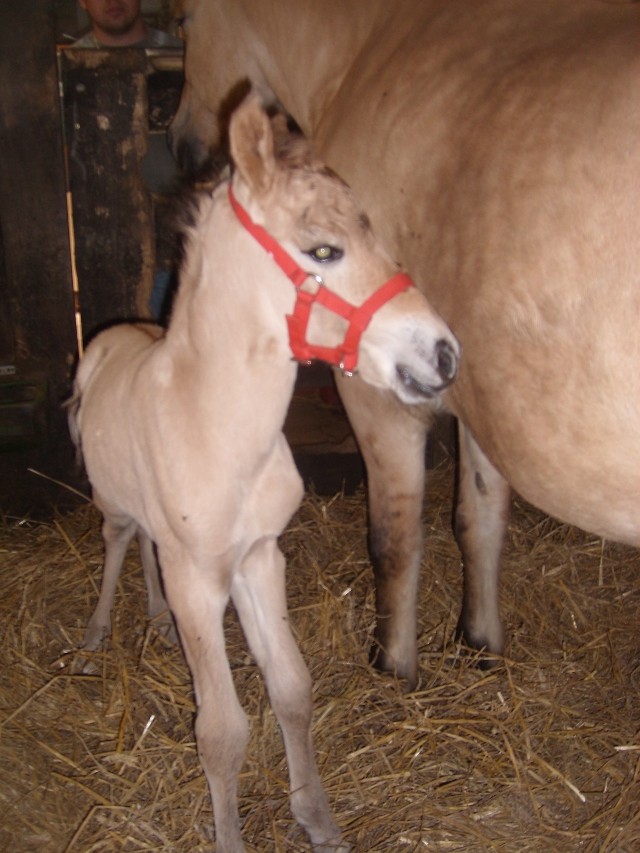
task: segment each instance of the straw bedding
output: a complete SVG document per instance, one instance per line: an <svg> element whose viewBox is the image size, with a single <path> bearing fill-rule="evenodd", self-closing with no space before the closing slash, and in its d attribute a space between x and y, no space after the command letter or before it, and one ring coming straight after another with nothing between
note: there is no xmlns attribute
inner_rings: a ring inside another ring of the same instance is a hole
<svg viewBox="0 0 640 853"><path fill-rule="evenodd" d="M315 696L315 739L320 769L334 813L354 851L634 851L640 849L640 750L639 659L640 556L632 549L609 543L554 522L516 500L504 561L502 598L508 641L506 660L487 674L451 642L460 604L460 561L450 528L452 469L446 466L431 474L424 516L428 544L420 600L421 685L409 694L391 677L373 672L366 661L374 620L371 574L365 549L365 494L307 497L281 542L288 559L288 588L293 628L312 673ZM97 512L88 505L43 524L7 518L0 531L0 768L0 849L10 851L200 851L212 848L211 807L193 741L193 694L181 651L167 644L145 617L144 587L134 548L128 558L116 601L113 637L106 651L93 654L94 675L73 674L84 626L96 601L102 550ZM228 650L241 700L251 722L252 736L240 784L244 837L249 851L301 851L310 849L288 809L286 768L280 736L261 681L231 611L228 616Z"/></svg>

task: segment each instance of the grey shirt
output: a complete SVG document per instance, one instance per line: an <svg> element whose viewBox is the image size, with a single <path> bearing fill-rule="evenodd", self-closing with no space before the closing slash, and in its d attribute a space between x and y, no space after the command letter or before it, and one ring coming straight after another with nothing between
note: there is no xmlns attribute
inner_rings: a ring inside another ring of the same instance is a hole
<svg viewBox="0 0 640 853"><path fill-rule="evenodd" d="M164 48L183 49L185 43L180 39L161 30L149 27L147 38L126 47L153 48ZM109 47L99 42L92 31L89 32L72 43L71 47L78 48L104 48Z"/></svg>

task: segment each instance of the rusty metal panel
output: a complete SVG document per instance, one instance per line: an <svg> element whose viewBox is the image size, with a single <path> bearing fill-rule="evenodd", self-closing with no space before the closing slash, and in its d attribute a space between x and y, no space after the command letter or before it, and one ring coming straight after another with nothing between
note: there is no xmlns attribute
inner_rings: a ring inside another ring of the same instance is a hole
<svg viewBox="0 0 640 853"><path fill-rule="evenodd" d="M147 59L144 51L135 49L105 50L66 49L61 58L65 133L75 236L76 262L83 329L90 334L100 327L117 320L147 317L155 262L152 201L142 177L142 165L148 142Z"/></svg>

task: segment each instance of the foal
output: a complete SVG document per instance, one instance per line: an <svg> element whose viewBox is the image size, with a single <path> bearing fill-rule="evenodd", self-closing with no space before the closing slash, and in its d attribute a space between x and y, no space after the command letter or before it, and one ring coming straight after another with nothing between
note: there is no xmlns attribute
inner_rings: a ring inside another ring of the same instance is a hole
<svg viewBox="0 0 640 853"><path fill-rule="evenodd" d="M292 811L318 851L347 851L330 813L316 766L311 738L311 679L290 631L285 600L284 559L276 541L302 498L302 484L281 430L296 378L296 359L324 358L350 372L358 368L364 380L412 404L436 394L453 380L458 356L457 343L445 325L378 244L348 188L316 160L308 144L273 127L255 99L250 97L233 115L229 131L235 176L201 200L190 232L173 316L166 334L150 324L118 325L96 336L78 367L69 420L71 432L83 455L95 502L104 515L105 562L102 594L85 636L85 647L96 648L110 629L110 610L124 553L134 533L139 533L152 614L166 608L153 550L155 542L165 591L193 677L197 706L196 741L213 800L218 850L223 853L243 852L237 803L237 778L248 739L248 723L236 697L224 644L223 613L232 598L248 642L264 676L284 738L290 775Z"/></svg>

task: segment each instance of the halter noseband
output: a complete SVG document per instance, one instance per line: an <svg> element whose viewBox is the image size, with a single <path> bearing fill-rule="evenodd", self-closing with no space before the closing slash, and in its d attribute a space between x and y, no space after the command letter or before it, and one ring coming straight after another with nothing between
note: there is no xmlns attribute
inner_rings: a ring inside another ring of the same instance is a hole
<svg viewBox="0 0 640 853"><path fill-rule="evenodd" d="M356 371L360 339L376 311L398 294L415 285L412 280L405 272L396 274L380 287L360 306L355 306L326 288L320 276L304 270L264 228L253 221L248 213L237 200L229 182L228 193L229 201L240 222L270 255L295 286L297 294L296 302L292 314L287 316L290 347L295 360L309 363L317 358L339 368L347 375L351 375ZM309 343L306 339L307 329L313 304L323 306L346 320L349 324L342 343L335 347L326 347Z"/></svg>

